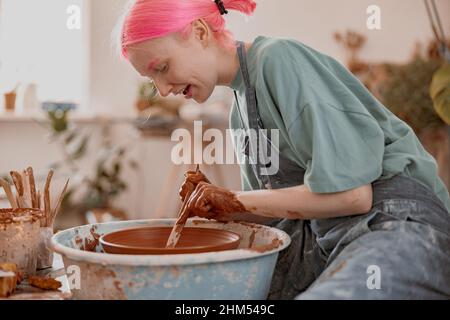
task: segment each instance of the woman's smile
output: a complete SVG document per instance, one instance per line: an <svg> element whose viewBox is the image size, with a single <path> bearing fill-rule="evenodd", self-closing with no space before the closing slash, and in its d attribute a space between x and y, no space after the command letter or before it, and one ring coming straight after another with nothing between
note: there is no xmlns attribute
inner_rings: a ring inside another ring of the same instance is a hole
<svg viewBox="0 0 450 320"><path fill-rule="evenodd" d="M184 90L183 93L186 99L191 99L193 95L193 90L192 85L188 85Z"/></svg>

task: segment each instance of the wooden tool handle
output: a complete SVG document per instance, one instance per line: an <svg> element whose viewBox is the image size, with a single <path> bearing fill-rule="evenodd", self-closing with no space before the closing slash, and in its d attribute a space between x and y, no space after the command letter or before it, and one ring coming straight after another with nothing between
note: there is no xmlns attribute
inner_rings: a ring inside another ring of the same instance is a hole
<svg viewBox="0 0 450 320"><path fill-rule="evenodd" d="M188 218L189 217L185 215L188 213L187 208L187 204L190 198L190 197L194 190L192 190L187 192L182 205L179 212L178 217L172 229L166 244L166 248L173 248L176 246L181 235L181 232ZM196 169L196 173L200 172L199 171L199 164L197 164Z"/></svg>
<svg viewBox="0 0 450 320"><path fill-rule="evenodd" d="M14 196L12 192L11 188L9 184L6 180L0 178L0 183L5 191L7 197L13 209L17 209L18 207Z"/></svg>
<svg viewBox="0 0 450 320"><path fill-rule="evenodd" d="M16 199L18 207L21 208L26 207L25 203L23 199L24 192L24 188L22 180L22 177L20 173L16 171L11 171L10 174L12 178L14 185L16 189Z"/></svg>
<svg viewBox="0 0 450 320"><path fill-rule="evenodd" d="M70 180L69 178L66 182L64 187L58 199L54 209L53 210L49 218L49 225L51 225L56 217L56 216L58 213L60 208L66 192L69 184L69 180Z"/></svg>
<svg viewBox="0 0 450 320"><path fill-rule="evenodd" d="M50 197L50 190L49 192L51 180L53 176L53 170L50 170L47 176L44 188L44 207L45 219L47 226L49 226L51 217Z"/></svg>
<svg viewBox="0 0 450 320"><path fill-rule="evenodd" d="M30 192L31 202L32 208L38 208L37 194L35 184L35 180L33 171L32 167L28 167L27 169L27 173L29 180L30 188Z"/></svg>

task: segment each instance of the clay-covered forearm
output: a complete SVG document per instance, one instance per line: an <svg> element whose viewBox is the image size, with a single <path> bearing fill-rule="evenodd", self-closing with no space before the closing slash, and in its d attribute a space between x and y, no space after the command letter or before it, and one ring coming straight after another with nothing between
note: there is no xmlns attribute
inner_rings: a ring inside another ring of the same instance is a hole
<svg viewBox="0 0 450 320"><path fill-rule="evenodd" d="M235 221L242 221L260 224L265 224L275 220L280 219L279 218L260 215L255 213L247 212L241 212L239 213L235 213L229 214L228 219L228 220Z"/></svg>
<svg viewBox="0 0 450 320"><path fill-rule="evenodd" d="M236 192L236 197L245 207L249 213L270 218L309 219L314 219L329 218L348 215L355 215L365 213L370 210L372 201L372 192L371 185L367 185L347 191L335 193L323 194L313 193L304 185L300 185L294 187L278 189Z"/></svg>

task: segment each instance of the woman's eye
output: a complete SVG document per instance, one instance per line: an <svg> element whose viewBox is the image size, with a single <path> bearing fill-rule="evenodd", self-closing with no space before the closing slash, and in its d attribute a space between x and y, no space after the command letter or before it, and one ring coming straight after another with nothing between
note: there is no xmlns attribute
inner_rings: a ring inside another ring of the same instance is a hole
<svg viewBox="0 0 450 320"><path fill-rule="evenodd" d="M166 64L161 68L160 68L159 72L162 73L163 73L167 72L168 68L168 65Z"/></svg>

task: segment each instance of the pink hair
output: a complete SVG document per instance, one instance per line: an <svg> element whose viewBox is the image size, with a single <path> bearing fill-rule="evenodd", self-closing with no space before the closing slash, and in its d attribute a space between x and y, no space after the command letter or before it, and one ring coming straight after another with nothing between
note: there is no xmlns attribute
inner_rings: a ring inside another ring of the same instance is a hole
<svg viewBox="0 0 450 320"><path fill-rule="evenodd" d="M126 14L120 32L120 46L123 56L127 57L127 47L133 44L165 36L172 33L179 32L186 34L191 30L190 26L191 22L202 17L213 31L214 36L219 43L225 47L233 45L233 38L231 33L225 29L225 21L216 4L213 0L137 0L130 8ZM239 11L247 15L251 15L255 9L256 3L252 0L223 0L224 6L227 10L234 10Z"/></svg>

